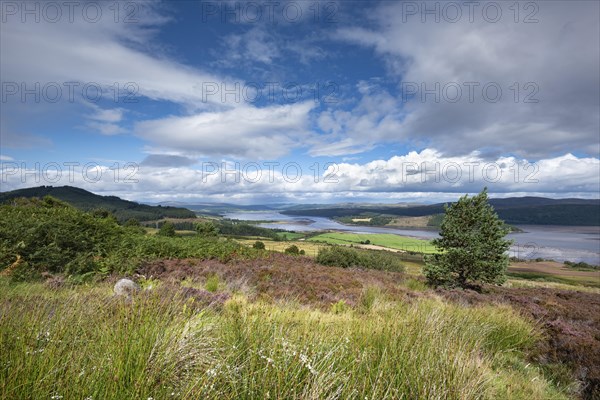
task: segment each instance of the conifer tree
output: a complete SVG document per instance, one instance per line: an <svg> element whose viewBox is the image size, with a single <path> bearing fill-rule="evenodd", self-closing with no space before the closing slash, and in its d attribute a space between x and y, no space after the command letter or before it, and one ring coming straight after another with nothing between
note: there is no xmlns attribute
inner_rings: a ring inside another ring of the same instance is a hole
<svg viewBox="0 0 600 400"><path fill-rule="evenodd" d="M501 284L506 280L505 274L509 261L507 252L512 242L504 239L510 229L498 217L493 208L488 202L487 187L481 193L471 198L466 195L450 206L445 206L445 215L441 225L440 237L432 242L441 252L427 258L424 273L429 283L435 286L445 286L476 287L482 283Z"/></svg>

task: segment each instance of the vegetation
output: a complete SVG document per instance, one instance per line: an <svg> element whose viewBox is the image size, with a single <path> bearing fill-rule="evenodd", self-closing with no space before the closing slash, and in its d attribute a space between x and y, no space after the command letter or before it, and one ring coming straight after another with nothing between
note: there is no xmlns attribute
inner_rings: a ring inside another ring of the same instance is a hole
<svg viewBox="0 0 600 400"><path fill-rule="evenodd" d="M331 246L322 248L319 251L316 260L319 264L330 266L336 266L344 268L360 268L402 272L404 268L399 257L392 253L384 251L360 250L343 246Z"/></svg>
<svg viewBox="0 0 600 400"><path fill-rule="evenodd" d="M176 233L174 225L169 221L166 221L160 228L157 234L160 236L171 237L175 237Z"/></svg>
<svg viewBox="0 0 600 400"><path fill-rule="evenodd" d="M295 255L299 255L300 253L300 249L295 245L291 245L285 249L285 254Z"/></svg>
<svg viewBox="0 0 600 400"><path fill-rule="evenodd" d="M200 236L207 237L217 237L219 234L219 229L214 223L210 221L205 221L207 222L202 222L195 224L195 230Z"/></svg>
<svg viewBox="0 0 600 400"><path fill-rule="evenodd" d="M466 195L461 198L455 203L447 207L440 231L440 238L433 241L440 253L429 257L423 271L429 283L435 286L444 285L457 285L463 288L482 283L502 284L506 279L505 275L509 260L505 252L509 249L511 242L504 239L509 230L498 217L493 208L488 202L487 187L479 194L471 198Z"/></svg>
<svg viewBox="0 0 600 400"><path fill-rule="evenodd" d="M280 236L281 232L241 222L230 221L224 220L226 221L220 221L217 226L220 234L235 237L245 237L249 236L254 237L263 237L270 238L274 240L280 240Z"/></svg>
<svg viewBox="0 0 600 400"><path fill-rule="evenodd" d="M297 240L306 236L306 234L294 232L285 231L281 231L275 230L277 237L275 240L285 240L283 241L292 240Z"/></svg>
<svg viewBox="0 0 600 400"><path fill-rule="evenodd" d="M10 269L4 272L17 280L38 279L43 272L60 273L81 277L105 276L112 272L129 273L133 271L144 261L163 257L170 258L184 258L191 257L227 260L233 257L257 257L258 253L235 242L215 238L187 237L171 237L173 232L166 223L162 229L164 236L149 236L142 233L135 227L121 227L110 214L83 212L49 196L43 199L15 199L11 205L0 205L0 271Z"/></svg>
<svg viewBox="0 0 600 400"><path fill-rule="evenodd" d="M441 227L442 222L444 217L444 214L434 214L436 215L432 215L428 222L428 226L437 228Z"/></svg>
<svg viewBox="0 0 600 400"><path fill-rule="evenodd" d="M0 311L3 319L0 328L0 398L55 398L132 399L195 398L210 399L275 398L297 399L316 398L497 399L566 398L540 368L530 365L524 356L539 337L536 328L507 306L482 306L467 308L431 299L420 299L408 304L389 300L376 291L367 293L363 306L354 309L347 305L335 307L335 312L250 301L238 294L218 307L205 308L182 290L161 288L141 293L131 303L112 298L106 285L52 291L39 284L8 286L0 281Z"/></svg>
<svg viewBox="0 0 600 400"><path fill-rule="evenodd" d="M220 283L219 278L217 275L213 274L208 277L205 283L204 288L209 292L217 292Z"/></svg>
<svg viewBox="0 0 600 400"><path fill-rule="evenodd" d="M375 245L400 245L385 235L326 234L324 240L339 241L347 246L323 244L312 241L279 241L285 233L243 240L244 245L216 234L217 222L206 223L194 236L146 235L137 220L120 225L107 209L84 212L51 197L41 199L15 199L0 208L0 398L160 399L165 398L247 399L256 398L320 398L489 399L572 398L576 393L594 399L600 389L600 352L596 335L600 327L598 289L587 288L589 293L551 289L489 287L486 294L446 289L431 290L405 253L352 248L368 241ZM112 296L112 283L119 277L132 274L143 289L129 300ZM225 222L231 232L250 232L255 226ZM306 250L320 249L315 258L297 256ZM293 256L263 251L273 245ZM595 272L569 271L581 275ZM403 272L408 264L412 275Z"/></svg>
<svg viewBox="0 0 600 400"><path fill-rule="evenodd" d="M135 202L124 200L114 196L101 196L76 187L66 186L60 187L44 186L36 187L0 193L0 203L6 203L22 197L29 198L50 196L63 201L83 211L91 211L95 209L103 209L115 216L119 222L125 222L130 219L134 218L140 221L158 220L164 218L196 218L195 213L185 208L171 207L153 206L141 204Z"/></svg>
<svg viewBox="0 0 600 400"><path fill-rule="evenodd" d="M600 270L600 265L595 265L589 264L585 262L580 262L574 263L576 262L565 261L564 264L569 267L578 270Z"/></svg>
<svg viewBox="0 0 600 400"><path fill-rule="evenodd" d="M311 241L322 242L334 244L366 244L367 240L369 244L409 252L415 252L429 254L437 252L436 248L430 241L391 234L365 234L345 233L334 232L330 233L320 234L307 239Z"/></svg>

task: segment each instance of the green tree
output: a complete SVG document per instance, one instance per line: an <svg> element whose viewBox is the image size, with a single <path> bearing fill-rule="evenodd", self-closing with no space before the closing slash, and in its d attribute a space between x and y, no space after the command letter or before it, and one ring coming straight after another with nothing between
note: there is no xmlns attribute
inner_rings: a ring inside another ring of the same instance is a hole
<svg viewBox="0 0 600 400"><path fill-rule="evenodd" d="M157 235L169 237L174 237L176 234L174 224L169 221L167 221L161 226Z"/></svg>
<svg viewBox="0 0 600 400"><path fill-rule="evenodd" d="M196 224L195 227L196 232L200 235L206 237L213 237L218 236L219 233L219 229L217 228L213 222L208 221L206 222L201 222Z"/></svg>
<svg viewBox="0 0 600 400"><path fill-rule="evenodd" d="M493 208L488 202L487 187L481 193L471 198L466 195L460 198L458 202L445 207L445 212L440 231L440 238L432 241L441 253L427 257L424 273L429 283L435 286L447 286L476 287L482 283L501 284L506 280L505 273L509 262L508 255L504 253L510 248L511 241L503 239L510 230L498 217Z"/></svg>
<svg viewBox="0 0 600 400"><path fill-rule="evenodd" d="M253 244L253 248L263 250L265 249L265 244L261 241L257 241Z"/></svg>

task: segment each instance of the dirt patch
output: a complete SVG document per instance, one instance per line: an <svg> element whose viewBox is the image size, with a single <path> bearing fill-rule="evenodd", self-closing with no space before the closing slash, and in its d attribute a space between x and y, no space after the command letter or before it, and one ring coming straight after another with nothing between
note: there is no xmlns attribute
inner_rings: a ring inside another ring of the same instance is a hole
<svg viewBox="0 0 600 400"><path fill-rule="evenodd" d="M588 399L600 399L600 294L540 288L491 288L488 293L483 294L471 291L455 290L438 290L437 293L450 300L464 304L508 303L526 316L538 322L546 334L545 340L539 343L535 353L536 361L541 363L560 362L569 366L574 372L575 376L582 384L582 397Z"/></svg>
<svg viewBox="0 0 600 400"><path fill-rule="evenodd" d="M405 251L403 250L390 248L382 246L369 244L368 245L364 244L353 244L354 247L366 249L375 250L382 250L394 252L399 253L405 253Z"/></svg>

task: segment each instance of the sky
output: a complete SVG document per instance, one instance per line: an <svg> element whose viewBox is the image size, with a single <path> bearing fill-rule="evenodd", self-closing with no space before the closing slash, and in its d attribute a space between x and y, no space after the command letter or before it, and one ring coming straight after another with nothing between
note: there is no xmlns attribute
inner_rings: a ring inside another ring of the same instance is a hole
<svg viewBox="0 0 600 400"><path fill-rule="evenodd" d="M528 196L598 198L600 189L600 1L452 2L372 1L110 1L0 2L0 83L0 153L1 191L44 185L74 185L96 193L145 202L221 202L245 204L365 202L431 202L453 200L465 193L477 193L486 185L493 197Z"/></svg>

